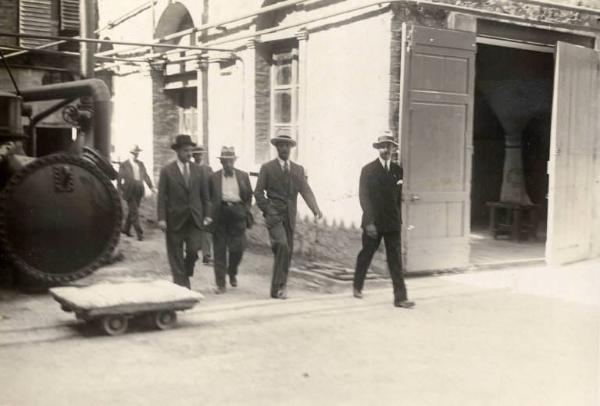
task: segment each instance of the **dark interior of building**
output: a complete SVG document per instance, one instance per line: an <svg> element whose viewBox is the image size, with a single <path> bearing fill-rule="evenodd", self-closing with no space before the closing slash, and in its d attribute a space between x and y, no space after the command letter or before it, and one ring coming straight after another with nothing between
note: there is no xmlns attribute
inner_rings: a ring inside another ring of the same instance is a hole
<svg viewBox="0 0 600 406"><path fill-rule="evenodd" d="M486 202L499 202L501 192L505 154L505 133L521 134L524 182L527 193L532 202L538 206L538 236L543 238L545 234L547 211L548 178L546 169L549 153L554 64L553 54L506 47L479 44L476 60L476 81L474 113L473 141L474 145L471 200L471 224L473 230L484 230L489 221L489 211Z"/></svg>

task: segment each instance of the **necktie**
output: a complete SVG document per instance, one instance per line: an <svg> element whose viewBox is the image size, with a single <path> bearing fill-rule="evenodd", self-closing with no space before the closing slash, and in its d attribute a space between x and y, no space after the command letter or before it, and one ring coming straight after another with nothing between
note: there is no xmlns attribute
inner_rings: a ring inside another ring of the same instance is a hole
<svg viewBox="0 0 600 406"><path fill-rule="evenodd" d="M188 185L189 187L189 179L190 177L189 172L188 165L189 164L185 163L183 165L184 168L183 173L184 181L187 187Z"/></svg>
<svg viewBox="0 0 600 406"><path fill-rule="evenodd" d="M388 172L390 171L389 162L390 161L386 161L386 171Z"/></svg>
<svg viewBox="0 0 600 406"><path fill-rule="evenodd" d="M288 161L284 161L284 173L287 174L289 173Z"/></svg>

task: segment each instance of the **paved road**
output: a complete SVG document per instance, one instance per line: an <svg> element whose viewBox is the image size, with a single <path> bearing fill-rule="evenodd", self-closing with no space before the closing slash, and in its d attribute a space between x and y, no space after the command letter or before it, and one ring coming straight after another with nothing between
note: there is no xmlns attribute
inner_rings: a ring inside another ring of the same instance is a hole
<svg viewBox="0 0 600 406"><path fill-rule="evenodd" d="M559 270L537 269L492 272L436 278L411 279L407 285L418 306L411 311L392 307L390 289L367 290L362 302L346 294L296 296L289 300L244 300L213 304L208 301L181 316L177 329L158 333L141 327L121 337L104 337L64 316L40 328L0 328L0 405L105 405L109 404L230 405L359 405L366 404L421 405L600 405L600 305L596 288L600 287L599 262ZM546 278L560 283L543 283Z"/></svg>

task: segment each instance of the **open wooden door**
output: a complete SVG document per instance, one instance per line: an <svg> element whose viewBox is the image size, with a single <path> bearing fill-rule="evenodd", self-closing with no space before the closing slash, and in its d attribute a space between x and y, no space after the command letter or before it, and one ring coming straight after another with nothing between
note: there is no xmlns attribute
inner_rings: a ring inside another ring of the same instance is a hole
<svg viewBox="0 0 600 406"><path fill-rule="evenodd" d="M464 267L469 264L470 204L473 111L476 39L475 33L406 25L403 28L403 38L400 105L400 154L404 172L404 233L403 238L406 270L411 271Z"/></svg>
<svg viewBox="0 0 600 406"><path fill-rule="evenodd" d="M593 216L594 205L600 203L594 201L594 160L595 138L600 136L598 125L599 120L600 74L600 61L598 53L591 49L558 41L556 53L550 155L548 166L549 182L548 231L546 245L546 259L549 264L562 264L588 258L591 253Z"/></svg>

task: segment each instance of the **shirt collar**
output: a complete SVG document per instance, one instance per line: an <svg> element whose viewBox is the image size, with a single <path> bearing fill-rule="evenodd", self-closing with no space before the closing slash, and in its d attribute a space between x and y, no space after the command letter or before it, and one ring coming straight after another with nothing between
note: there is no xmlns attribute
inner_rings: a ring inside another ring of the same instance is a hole
<svg viewBox="0 0 600 406"><path fill-rule="evenodd" d="M289 158L287 161L282 160L281 158L277 157L277 159L281 168L283 169L286 161L288 163L288 168L292 167L291 166L291 161Z"/></svg>
<svg viewBox="0 0 600 406"><path fill-rule="evenodd" d="M387 167L389 167L389 165L391 161L392 160L386 160L388 161L381 159L383 158L379 157L378 158L381 164L384 169ZM387 163L388 165L385 164Z"/></svg>

